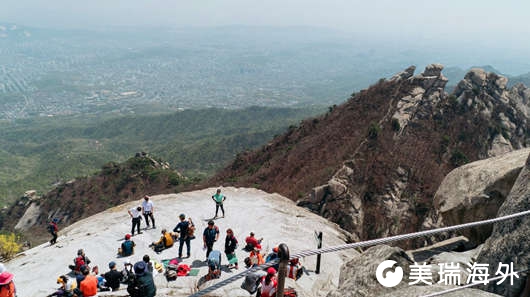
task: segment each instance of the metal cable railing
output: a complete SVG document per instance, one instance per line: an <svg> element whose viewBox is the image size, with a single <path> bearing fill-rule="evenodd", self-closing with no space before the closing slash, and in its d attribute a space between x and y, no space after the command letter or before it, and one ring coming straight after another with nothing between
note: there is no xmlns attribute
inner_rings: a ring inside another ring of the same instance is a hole
<svg viewBox="0 0 530 297"><path fill-rule="evenodd" d="M377 245L398 241L422 237L444 232L455 231L467 228L475 227L483 225L490 224L523 217L529 215L530 215L530 210L525 211L492 219L473 222L452 226L417 232L376 239L355 243L341 245L319 249L302 251L291 255L289 259L301 258L320 254L336 252L345 250ZM188 297L199 297L214 291L244 277L249 274L278 264L279 260L275 260L246 270L219 282L209 287L191 295Z"/></svg>

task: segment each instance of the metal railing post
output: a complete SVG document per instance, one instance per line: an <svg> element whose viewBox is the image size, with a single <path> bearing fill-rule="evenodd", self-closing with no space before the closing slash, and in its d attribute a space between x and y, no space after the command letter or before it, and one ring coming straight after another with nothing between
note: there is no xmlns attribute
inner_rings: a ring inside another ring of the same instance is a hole
<svg viewBox="0 0 530 297"><path fill-rule="evenodd" d="M287 245L283 243L279 245L279 257L280 261L279 263L277 289L276 293L276 297L283 297L284 295L285 280L287 273L287 266L289 261L290 255L289 249Z"/></svg>
<svg viewBox="0 0 530 297"><path fill-rule="evenodd" d="M320 273L321 255L322 254L318 254L317 257L316 264L316 268L315 273L318 274ZM317 249L321 249L322 247L323 232L319 232L317 237L318 241Z"/></svg>

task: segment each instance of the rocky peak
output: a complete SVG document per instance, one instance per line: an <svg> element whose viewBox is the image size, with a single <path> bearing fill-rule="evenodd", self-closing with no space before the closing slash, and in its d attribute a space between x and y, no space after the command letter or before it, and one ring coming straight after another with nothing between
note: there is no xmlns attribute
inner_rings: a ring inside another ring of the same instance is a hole
<svg viewBox="0 0 530 297"><path fill-rule="evenodd" d="M431 64L425 67L424 73L414 76L410 75L407 79L407 83L410 85L408 94L400 99L397 104L397 109L393 114L392 118L399 123L400 133L406 127L411 119L416 116L428 116L428 114L432 112L432 105L438 102L447 95L444 90L448 80L441 72L444 67L440 64ZM413 72L416 67L412 66L400 73L405 73L409 74L411 69ZM404 75L399 77L405 77Z"/></svg>
<svg viewBox="0 0 530 297"><path fill-rule="evenodd" d="M399 82L399 81L408 79L413 76L416 68L417 67L412 65L403 71L400 72L393 76L390 80L392 81Z"/></svg>
<svg viewBox="0 0 530 297"><path fill-rule="evenodd" d="M482 101L495 100L499 100L506 103L508 102L508 95L506 91L507 78L492 72L488 73L482 69L476 68L472 68L466 75L463 80L459 82L454 94L458 99L460 103L468 103L465 101L475 97L479 98L482 97Z"/></svg>

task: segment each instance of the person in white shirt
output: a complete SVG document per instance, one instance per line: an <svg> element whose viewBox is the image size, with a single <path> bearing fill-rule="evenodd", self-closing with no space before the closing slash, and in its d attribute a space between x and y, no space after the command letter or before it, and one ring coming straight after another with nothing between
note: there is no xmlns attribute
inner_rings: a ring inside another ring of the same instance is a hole
<svg viewBox="0 0 530 297"><path fill-rule="evenodd" d="M156 228L155 223L154 215L153 214L154 208L153 203L150 199L150 196L146 195L144 196L144 200L142 203L142 213L145 219L146 224L148 229L150 227L149 218L150 217L154 229Z"/></svg>
<svg viewBox="0 0 530 297"><path fill-rule="evenodd" d="M139 207L131 208L128 212L132 219L132 227L131 232L134 237L134 232L136 226L137 228L137 233L140 234L141 234L140 230L141 214L142 208L141 206L137 206Z"/></svg>

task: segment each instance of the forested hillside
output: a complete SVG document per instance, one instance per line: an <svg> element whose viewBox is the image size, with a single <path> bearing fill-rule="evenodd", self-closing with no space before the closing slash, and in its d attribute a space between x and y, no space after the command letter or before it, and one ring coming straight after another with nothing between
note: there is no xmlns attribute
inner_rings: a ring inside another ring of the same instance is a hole
<svg viewBox="0 0 530 297"><path fill-rule="evenodd" d="M72 117L35 118L0 124L0 200L5 204L20 196L26 190L35 189L42 193L47 192L55 183L67 181L73 178L92 174L108 161L122 162L136 152L145 151L154 154L169 162L171 166L188 176L202 177L208 175L225 165L239 152L254 148L264 144L275 135L284 132L288 126L297 124L301 119L319 113L320 109L316 108L300 109L251 107L247 109L237 110L210 109L198 110L188 110L171 114L140 116L129 116L116 118Z"/></svg>

